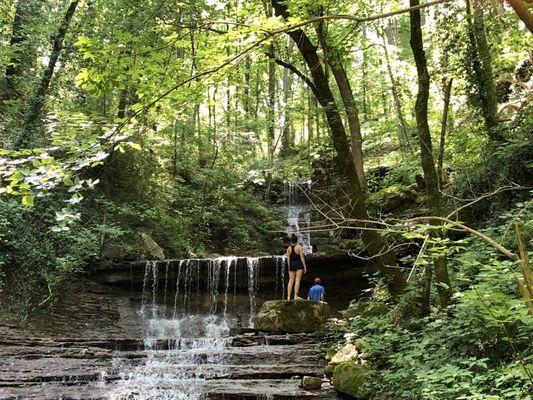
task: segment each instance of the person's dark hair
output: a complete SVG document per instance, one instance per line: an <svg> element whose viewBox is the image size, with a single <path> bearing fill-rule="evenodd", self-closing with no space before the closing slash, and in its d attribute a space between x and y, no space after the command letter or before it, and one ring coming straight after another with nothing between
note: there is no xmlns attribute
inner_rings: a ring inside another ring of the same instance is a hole
<svg viewBox="0 0 533 400"><path fill-rule="evenodd" d="M298 242L298 238L297 236L293 234L290 239L290 240L292 244L296 244Z"/></svg>

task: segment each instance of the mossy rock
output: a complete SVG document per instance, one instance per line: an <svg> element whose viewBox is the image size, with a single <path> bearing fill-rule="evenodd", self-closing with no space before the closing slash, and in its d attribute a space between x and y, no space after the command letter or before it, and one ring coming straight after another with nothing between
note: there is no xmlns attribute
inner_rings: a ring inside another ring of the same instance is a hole
<svg viewBox="0 0 533 400"><path fill-rule="evenodd" d="M300 385L303 388L307 390L317 390L321 388L322 383L322 379L317 377L309 376L304 376Z"/></svg>
<svg viewBox="0 0 533 400"><path fill-rule="evenodd" d="M304 300L291 302L279 300L266 301L261 307L256 317L255 327L259 330L264 331L281 333L308 333L324 330L324 324L331 315L331 311L329 305L324 302L310 301Z"/></svg>
<svg viewBox="0 0 533 400"><path fill-rule="evenodd" d="M326 377L331 379L333 375L335 368L338 364L327 364L325 368L324 369L324 374Z"/></svg>
<svg viewBox="0 0 533 400"><path fill-rule="evenodd" d="M335 367L332 378L332 381L335 389L343 393L358 399L365 399L369 397L369 391L364 385L369 377L369 371L366 367L350 362L343 362Z"/></svg>
<svg viewBox="0 0 533 400"><path fill-rule="evenodd" d="M373 300L368 303L361 314L362 317L371 317L385 315L390 311L389 308L386 303L385 303L381 301L377 301Z"/></svg>
<svg viewBox="0 0 533 400"><path fill-rule="evenodd" d="M369 302L369 300L362 300L355 302L351 303L349 307L347 309L343 310L340 312L343 317L347 319L356 317L361 315L365 309Z"/></svg>

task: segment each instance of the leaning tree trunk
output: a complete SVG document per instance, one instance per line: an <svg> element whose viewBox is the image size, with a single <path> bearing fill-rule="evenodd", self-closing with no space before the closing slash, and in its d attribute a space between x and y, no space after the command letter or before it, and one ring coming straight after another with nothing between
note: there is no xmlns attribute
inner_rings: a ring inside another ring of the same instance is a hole
<svg viewBox="0 0 533 400"><path fill-rule="evenodd" d="M324 70L317 53L317 48L310 40L303 30L298 29L287 32L296 44L311 74L316 91L317 100L324 110L331 133L333 145L338 155L339 166L347 181L347 188L351 198L351 216L359 220L368 220L368 215L366 207L366 196L360 185L350 151L350 147L342 120ZM395 254L388 249L387 245L379 233L368 225L362 232L362 239L369 252L375 256L375 261L388 286L391 293L396 295L402 292L405 286L405 280L401 272L396 266ZM272 0L272 4L276 14L286 19L290 16L286 5L277 0Z"/></svg>
<svg viewBox="0 0 533 400"><path fill-rule="evenodd" d="M531 33L533 33L533 13L529 11L529 8L525 1L521 0L506 0L509 4L515 11L519 17L524 23Z"/></svg>
<svg viewBox="0 0 533 400"><path fill-rule="evenodd" d="M318 26L317 33L324 52L326 55L326 62L329 66L334 76L344 107L350 133L350 140L352 157L361 189L366 193L367 187L366 177L364 171L364 164L362 144L363 143L359 113L348 77L345 69L342 63L342 58L339 53L330 47L327 41L326 35L321 25Z"/></svg>
<svg viewBox="0 0 533 400"><path fill-rule="evenodd" d="M410 11L410 26L411 34L410 43L415 61L416 65L418 80L418 91L415 106L415 113L417 124L417 129L421 154L422 166L429 196L429 207L432 214L439 216L441 213L441 194L439 188L439 181L432 151L432 143L428 120L428 105L430 85L430 80L425 52L423 46L420 10ZM437 289L441 306L447 306L451 298L451 284L448 274L446 258L437 256L434 260L435 278L438 284ZM419 5L419 0L410 0L410 6L413 7ZM431 235L435 237L438 232L432 231ZM426 303L424 308L429 309L429 304ZM425 284L429 285L429 281Z"/></svg>
<svg viewBox="0 0 533 400"><path fill-rule="evenodd" d="M39 121L41 117L42 110L55 69L60 55L63 49L63 43L70 24L79 2L79 0L73 0L70 4L54 37L53 41L52 50L47 67L44 72L34 98L29 108L26 116L25 127L22 132L17 138L15 142L15 147L18 148L31 146L35 143L36 137L36 133L39 129Z"/></svg>

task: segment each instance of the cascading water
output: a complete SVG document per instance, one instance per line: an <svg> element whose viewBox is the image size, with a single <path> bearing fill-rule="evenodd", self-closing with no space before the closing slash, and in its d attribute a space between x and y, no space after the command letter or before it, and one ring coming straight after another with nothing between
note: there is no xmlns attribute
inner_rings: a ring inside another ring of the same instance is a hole
<svg viewBox="0 0 533 400"><path fill-rule="evenodd" d="M259 262L259 258L247 258L248 276L248 291L250 304L250 308L249 327L253 327L256 310L256 298L258 287L258 280Z"/></svg>
<svg viewBox="0 0 533 400"><path fill-rule="evenodd" d="M200 399L206 388L206 380L221 372L222 366L216 366L220 359L218 355L230 343L229 333L230 327L239 325L245 320L248 327L253 327L256 310L261 265L259 257L241 259L241 266L247 265L245 271L239 275L237 268L239 259L235 257L220 257L215 259L202 260L198 259L159 261L148 261L145 267L140 313L145 325L144 351L146 355L145 361L139 364L132 362L125 365L124 359L117 360L114 370L119 371L120 379L110 398L115 400L132 399L141 400ZM163 339L166 343L165 350L158 349L157 345ZM241 300L244 287L247 292L247 301Z"/></svg>
<svg viewBox="0 0 533 400"><path fill-rule="evenodd" d="M286 200L286 204L283 208L285 212L287 220L285 231L288 237L295 233L299 238L299 243L304 250L305 255L306 254L312 253L312 248L310 234L308 230L310 227L310 212L311 210L309 202L303 189L309 187L310 183L308 182L302 182L284 181L284 191Z"/></svg>
<svg viewBox="0 0 533 400"><path fill-rule="evenodd" d="M196 259L157 261L148 261L145 268L141 306L139 312L144 322L146 335L141 363L134 357L128 362L124 357L116 361L115 367L120 377L111 397L116 400L141 400L202 399L207 391L209 379L224 377L229 373L227 369L237 367L225 365L224 358L231 340L229 334L231 327L245 326L253 329L259 299L259 285L263 258L239 258L231 256L212 259ZM287 223L286 234L297 234L305 253L311 253L309 228L310 208L300 184L286 181L285 186ZM270 290L279 299L285 298L286 269L284 256L267 257L275 272L275 279ZM166 344L164 350L160 348L162 340Z"/></svg>

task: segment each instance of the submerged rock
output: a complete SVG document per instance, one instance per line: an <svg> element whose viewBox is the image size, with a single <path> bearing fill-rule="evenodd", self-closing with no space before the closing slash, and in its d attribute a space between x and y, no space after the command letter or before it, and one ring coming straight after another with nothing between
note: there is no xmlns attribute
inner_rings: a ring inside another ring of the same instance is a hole
<svg viewBox="0 0 533 400"><path fill-rule="evenodd" d="M343 393L359 399L363 399L368 398L369 394L368 390L365 386L369 373L369 371L366 367L349 362L344 362L337 365L334 370L332 380L335 389Z"/></svg>
<svg viewBox="0 0 533 400"><path fill-rule="evenodd" d="M262 331L293 333L302 333L313 332L322 330L324 324L331 315L331 311L329 305L324 302L309 301L305 300L291 302L279 300L275 300L265 302L260 309L256 317L256 328Z"/></svg>

